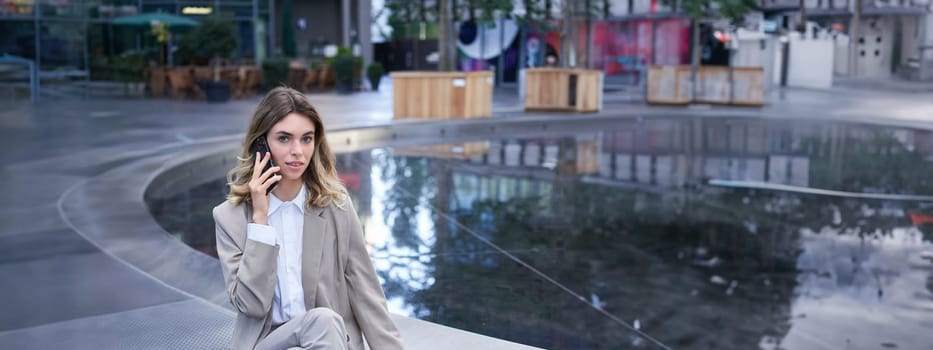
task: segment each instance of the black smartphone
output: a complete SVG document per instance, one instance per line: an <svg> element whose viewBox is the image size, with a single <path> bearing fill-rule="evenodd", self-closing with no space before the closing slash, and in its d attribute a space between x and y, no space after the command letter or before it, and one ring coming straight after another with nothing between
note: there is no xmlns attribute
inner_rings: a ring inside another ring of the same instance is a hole
<svg viewBox="0 0 933 350"><path fill-rule="evenodd" d="M261 136L261 137L257 139L251 147L251 152L254 156L259 151L259 157L264 157L269 150L267 140L265 136ZM276 166L274 162L270 156L269 162L265 166L260 173L260 175L264 173L272 167ZM275 184L267 189L267 194L275 188ZM278 173L273 174L278 176Z"/></svg>

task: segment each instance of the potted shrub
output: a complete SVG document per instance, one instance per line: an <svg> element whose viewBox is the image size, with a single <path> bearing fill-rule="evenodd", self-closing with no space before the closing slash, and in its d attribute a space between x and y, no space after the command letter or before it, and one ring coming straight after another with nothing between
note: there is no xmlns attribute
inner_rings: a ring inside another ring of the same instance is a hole
<svg viewBox="0 0 933 350"><path fill-rule="evenodd" d="M333 66L335 77L337 92L341 94L348 94L352 92L355 66L356 62L353 56L348 54L338 54L333 61Z"/></svg>
<svg viewBox="0 0 933 350"><path fill-rule="evenodd" d="M111 79L125 83L126 95L138 95L142 93L141 83L145 81L145 73L149 63L144 53L137 51L128 51L116 57L114 57L110 64L110 68L112 72Z"/></svg>
<svg viewBox="0 0 933 350"><path fill-rule="evenodd" d="M270 90L285 83L288 79L289 69L289 61L287 58L279 57L265 59L262 63L263 79L264 88Z"/></svg>
<svg viewBox="0 0 933 350"><path fill-rule="evenodd" d="M197 27L185 36L178 45L183 57L195 62L200 58L209 58L213 69L213 79L198 81L198 85L204 90L208 102L224 102L230 99L231 82L222 80L220 76L220 65L223 60L230 58L232 52L237 46L236 34L232 25L228 21L224 21L217 17L212 17L205 20Z"/></svg>
<svg viewBox="0 0 933 350"><path fill-rule="evenodd" d="M373 91L378 91L379 84L384 73L384 68L382 64L378 62L372 62L367 68L367 77L372 87Z"/></svg>

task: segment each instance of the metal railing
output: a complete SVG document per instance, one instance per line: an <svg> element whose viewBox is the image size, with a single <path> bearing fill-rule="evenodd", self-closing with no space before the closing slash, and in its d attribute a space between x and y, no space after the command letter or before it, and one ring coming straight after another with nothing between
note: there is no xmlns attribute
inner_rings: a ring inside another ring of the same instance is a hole
<svg viewBox="0 0 933 350"><path fill-rule="evenodd" d="M8 87L13 90L20 88L24 85L18 81L28 79L28 88L30 92L30 101L34 104L38 103L39 99L39 78L37 66L34 61L20 57L7 54L3 54L0 58L0 87ZM24 77L21 70L16 69L17 66L25 66L27 70L26 76Z"/></svg>
<svg viewBox="0 0 933 350"><path fill-rule="evenodd" d="M918 75L920 80L933 80L933 72L930 72L931 63L927 62L933 60L933 45L918 46L918 54L919 58L918 67Z"/></svg>

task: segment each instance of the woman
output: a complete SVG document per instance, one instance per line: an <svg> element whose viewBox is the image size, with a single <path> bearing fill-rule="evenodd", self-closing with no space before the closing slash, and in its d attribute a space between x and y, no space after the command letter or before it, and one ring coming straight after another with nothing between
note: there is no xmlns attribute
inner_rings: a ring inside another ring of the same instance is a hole
<svg viewBox="0 0 933 350"><path fill-rule="evenodd" d="M238 164L226 175L230 188L227 200L213 209L216 231L217 249L229 297L237 313L233 339L233 349L285 349L293 347L308 349L363 349L363 335L372 349L403 349L401 338L386 309L386 301L365 246L360 223L345 188L338 178L321 119L304 95L292 89L281 87L271 90L260 103L251 121ZM269 152L253 152L260 141L267 142ZM275 165L261 172L269 162Z"/></svg>

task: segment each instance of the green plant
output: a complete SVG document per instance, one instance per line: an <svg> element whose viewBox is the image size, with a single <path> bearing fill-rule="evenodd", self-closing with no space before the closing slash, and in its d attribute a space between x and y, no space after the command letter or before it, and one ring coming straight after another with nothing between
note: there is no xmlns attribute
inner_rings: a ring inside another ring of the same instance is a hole
<svg viewBox="0 0 933 350"><path fill-rule="evenodd" d="M700 20L706 18L724 17L734 23L738 22L747 12L757 7L757 3L752 0L682 0L679 4L683 11L695 20ZM677 2L673 0L662 0L662 3L671 6L678 6Z"/></svg>
<svg viewBox="0 0 933 350"><path fill-rule="evenodd" d="M205 19L200 25L184 36L182 38L179 43L179 51L183 61L189 62L198 58L206 58L206 60L228 58L232 55L233 50L237 48L237 38L233 27L229 21L224 21L215 16Z"/></svg>
<svg viewBox="0 0 933 350"><path fill-rule="evenodd" d="M327 60L319 58L312 58L308 60L308 65L310 69L319 69L328 65Z"/></svg>
<svg viewBox="0 0 933 350"><path fill-rule="evenodd" d="M107 56L95 56L90 59L90 76L91 80L110 80L112 73L109 71L113 68L110 63L110 58Z"/></svg>
<svg viewBox="0 0 933 350"><path fill-rule="evenodd" d="M339 54L334 58L332 66L335 74L335 80L338 82L347 82L352 83L354 76L356 61L353 56L345 54Z"/></svg>
<svg viewBox="0 0 933 350"><path fill-rule="evenodd" d="M276 58L270 58L266 59L262 62L263 78L265 89L271 89L286 82L288 78L289 68L289 59L282 57L278 57Z"/></svg>
<svg viewBox="0 0 933 350"><path fill-rule="evenodd" d="M349 47L343 46L338 46L338 50L337 55L340 56L340 55L351 56L353 55L352 51Z"/></svg>
<svg viewBox="0 0 933 350"><path fill-rule="evenodd" d="M129 51L111 59L111 70L112 72L111 79L124 82L141 82L145 80L145 71L148 66L148 62L144 53L136 51Z"/></svg>
<svg viewBox="0 0 933 350"><path fill-rule="evenodd" d="M352 57L354 62L353 69L353 83L361 83L363 74L363 61L362 57Z"/></svg>
<svg viewBox="0 0 933 350"><path fill-rule="evenodd" d="M379 62L372 62L367 68L366 72L367 76L370 81L377 81L381 78L385 71L383 65Z"/></svg>
<svg viewBox="0 0 933 350"><path fill-rule="evenodd" d="M345 46L337 46L337 55L333 57L326 58L327 65L333 67L334 65L334 61L339 57L349 57L356 60L354 65L358 71L363 69L363 58L353 56L353 50L350 50L350 48Z"/></svg>

